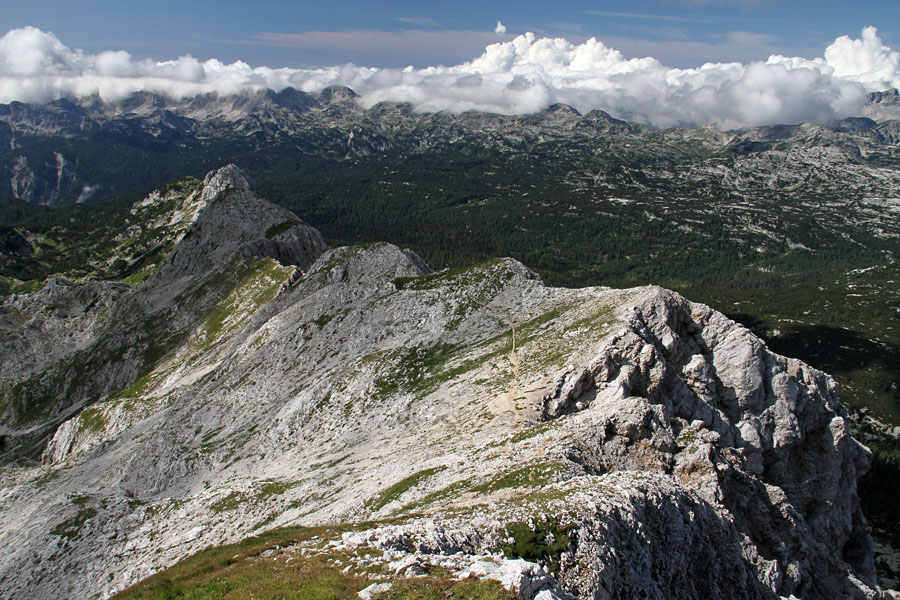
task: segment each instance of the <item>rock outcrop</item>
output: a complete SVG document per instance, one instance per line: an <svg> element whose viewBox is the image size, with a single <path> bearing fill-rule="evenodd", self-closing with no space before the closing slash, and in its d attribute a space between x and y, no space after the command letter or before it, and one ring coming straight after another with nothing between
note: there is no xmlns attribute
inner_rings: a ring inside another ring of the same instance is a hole
<svg viewBox="0 0 900 600"><path fill-rule="evenodd" d="M200 199L206 207L194 222L189 233L156 276L161 279L173 279L187 275L200 275L218 270L240 248L244 256L250 258L270 257L285 265L295 265L305 272L327 247L318 231L304 223L292 212L258 198L253 191L252 177L234 165L229 165L207 175L204 180Z"/></svg>

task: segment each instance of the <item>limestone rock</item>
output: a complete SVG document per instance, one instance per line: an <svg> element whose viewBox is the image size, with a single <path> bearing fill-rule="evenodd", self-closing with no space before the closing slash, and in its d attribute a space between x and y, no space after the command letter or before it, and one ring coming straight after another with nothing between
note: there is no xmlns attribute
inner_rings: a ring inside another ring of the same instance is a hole
<svg viewBox="0 0 900 600"><path fill-rule="evenodd" d="M504 588L514 592L519 600L572 600L573 596L564 591L555 580L543 567L535 563L519 559L517 560L504 560L499 566L492 570L488 570L481 576L499 581Z"/></svg>
<svg viewBox="0 0 900 600"><path fill-rule="evenodd" d="M13 597L106 596L209 545L233 542L271 526L393 519L393 524L346 533L334 546L380 548L398 576L419 575L431 566L499 578L524 598L777 598L878 598L870 537L854 486L868 466L868 451L850 436L847 416L829 375L772 353L749 331L709 308L655 286L628 290L550 288L519 262L501 258L466 269L433 272L415 253L384 243L326 251L320 235L289 212L257 199L242 172L230 166L208 176L195 220L164 267L134 290L108 284L77 286L56 280L40 292L4 300L4 377L19 408L38 398L63 398L40 428L1 432L11 445L25 439L43 453L44 465L0 471L0 596ZM505 558L500 552L524 526L559 552L542 565ZM69 331L76 350L39 350ZM20 365L46 380L18 379L5 365Z"/></svg>
<svg viewBox="0 0 900 600"><path fill-rule="evenodd" d="M245 255L283 259L305 271L327 247L318 231L302 223L297 216L285 209L258 198L252 190L252 178L233 164L206 175L201 196L206 206L167 263L156 275L156 279L171 280L184 276L209 274L224 265L237 249L242 248Z"/></svg>
<svg viewBox="0 0 900 600"><path fill-rule="evenodd" d="M358 597L364 600L371 600L375 594L389 590L392 586L392 583L387 582L387 583L381 582L383 583L373 583L357 593Z"/></svg>
<svg viewBox="0 0 900 600"><path fill-rule="evenodd" d="M165 265L136 290L123 283L93 281L80 285L52 277L40 292L7 296L0 305L0 386L3 394L0 453L4 462L58 462L72 451L88 449L156 407L149 405L128 415L106 415L88 424L87 414L75 416L86 405L120 392L155 365L157 354L174 345L173 340L184 340L205 320L210 309L230 292L236 261L269 258L288 268L278 285L302 274L327 248L319 232L290 212L262 200L251 191L251 177L232 164L207 174L196 201L181 216L194 219ZM161 199L156 192L136 206L135 211ZM49 446L43 447L48 437L54 436ZM194 293L184 294L190 284Z"/></svg>

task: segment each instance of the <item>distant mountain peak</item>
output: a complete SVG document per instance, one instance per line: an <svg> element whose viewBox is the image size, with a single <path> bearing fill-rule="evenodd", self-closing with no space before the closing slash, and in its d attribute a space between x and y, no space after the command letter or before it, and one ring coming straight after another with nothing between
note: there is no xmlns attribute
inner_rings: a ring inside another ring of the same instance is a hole
<svg viewBox="0 0 900 600"><path fill-rule="evenodd" d="M550 114L565 114L579 117L582 115L575 108L567 104L561 103L555 103L546 108L544 112Z"/></svg>
<svg viewBox="0 0 900 600"><path fill-rule="evenodd" d="M893 106L900 105L900 91L895 88L888 90L869 93L867 97L868 104L874 104L891 105Z"/></svg>
<svg viewBox="0 0 900 600"><path fill-rule="evenodd" d="M233 188L249 192L254 190L255 186L252 177L248 171L244 170L232 163L230 163L216 170L210 172L204 177L203 184L203 198L210 200L228 188Z"/></svg>
<svg viewBox="0 0 900 600"><path fill-rule="evenodd" d="M341 102L353 101L360 96L355 91L348 87L344 86L328 86L319 93L319 97L320 101L326 104Z"/></svg>

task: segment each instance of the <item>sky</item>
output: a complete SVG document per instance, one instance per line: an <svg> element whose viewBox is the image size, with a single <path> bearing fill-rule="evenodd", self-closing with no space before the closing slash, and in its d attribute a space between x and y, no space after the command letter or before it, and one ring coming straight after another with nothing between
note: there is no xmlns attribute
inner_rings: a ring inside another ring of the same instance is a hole
<svg viewBox="0 0 900 600"><path fill-rule="evenodd" d="M539 110L554 102L567 102L583 112L599 107L617 116L660 126L686 124L731 127L801 120L821 121L858 113L866 92L900 86L900 13L894 0L632 0L628 2L482 2L360 1L303 2L241 1L67 2L33 0L4 6L0 23L0 101L42 102L65 96L96 94L111 100L141 88L176 96L208 92L231 93L248 88L293 86L311 92L332 84L350 85L368 106L382 100L408 101L421 110L486 110L511 114Z"/></svg>
<svg viewBox="0 0 900 600"><path fill-rule="evenodd" d="M330 0L312 2L157 0L150 2L36 0L6 3L0 22L6 30L30 25L53 33L66 44L90 52L124 49L137 58L167 59L188 53L202 61L213 57L229 64L239 59L253 66L290 67L326 66L350 62L371 67L454 65L479 55L487 44L496 41L494 30L498 19L507 27L508 36L532 32L541 37L563 37L578 44L593 36L623 52L627 58L654 56L670 67L693 67L708 62L765 60L770 54L811 57L820 56L826 46L841 35L856 35L866 26L876 26L885 45L900 48L900 11L895 0L679 0L612 2L585 1L551 2L455 0L451 2Z"/></svg>

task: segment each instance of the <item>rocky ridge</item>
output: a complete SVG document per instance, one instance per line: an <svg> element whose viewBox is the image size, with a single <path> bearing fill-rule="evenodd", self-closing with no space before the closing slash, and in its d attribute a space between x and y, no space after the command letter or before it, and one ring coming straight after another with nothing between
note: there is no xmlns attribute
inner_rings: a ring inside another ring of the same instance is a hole
<svg viewBox="0 0 900 600"><path fill-rule="evenodd" d="M107 596L204 547L231 542L278 525L400 520L338 537L330 547L380 549L391 562L389 579L440 564L457 574L517 578L520 597L650 598L880 598L872 558L872 541L854 490L869 461L867 450L853 439L832 378L802 363L773 354L749 331L712 310L661 288L550 288L519 262L501 258L469 269L432 272L416 254L384 243L327 250L316 232L287 211L256 198L249 178L233 166L209 174L198 191L205 204L163 266L134 289L106 282L77 286L53 279L43 291L5 299L3 348L17 348L4 356L5 456L31 456L43 442L42 465L0 471L0 539L8 550L0 559L0 590L7 597ZM542 523L568 536L551 569L506 561L499 552L519 523L538 530ZM19 411L50 392L56 397L36 434L26 439ZM71 341L58 353L40 353L63 332ZM73 356L87 357L76 378ZM35 367L5 369L17 360Z"/></svg>
<svg viewBox="0 0 900 600"><path fill-rule="evenodd" d="M305 225L290 212L256 198L249 191L249 177L231 165L209 175L198 188L192 185L175 190L174 197L155 192L131 210L138 218L159 203L169 207L162 241L157 237L160 223L144 222L142 228L155 234L147 241L139 230L126 229L121 244L137 248L135 262L142 265L140 244L151 246L163 264L148 263L139 274L143 282L136 290L123 283L92 281L80 286L55 277L39 293L4 296L0 305L0 360L5 366L0 376L1 454L4 462L35 460L52 429L91 403L127 388L156 364L160 357L184 340L201 323L208 321L208 313L232 288L235 278L248 277L250 272L266 276L252 281L253 286L268 284L271 289L246 288L257 293L250 301L260 302L276 292L283 279L298 277L326 247L318 231ZM230 256L239 253L243 269L228 271ZM250 226L246 219L250 214L254 218ZM220 330L228 324L216 323Z"/></svg>

